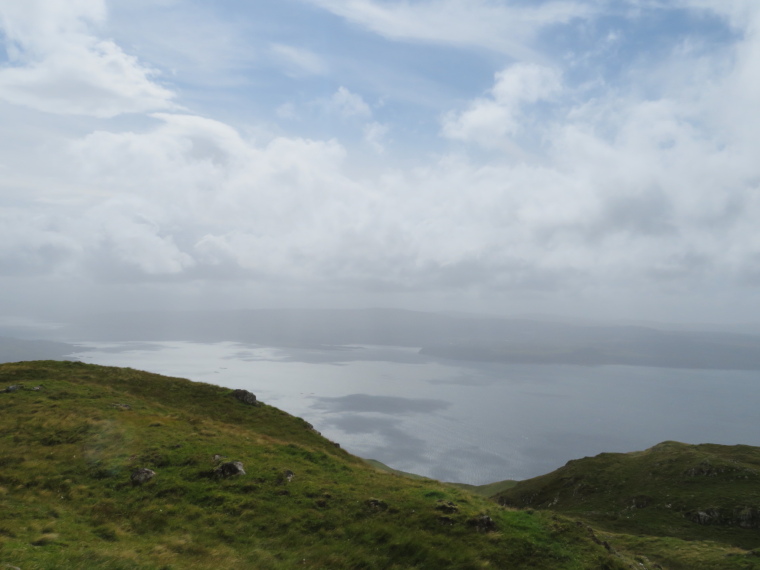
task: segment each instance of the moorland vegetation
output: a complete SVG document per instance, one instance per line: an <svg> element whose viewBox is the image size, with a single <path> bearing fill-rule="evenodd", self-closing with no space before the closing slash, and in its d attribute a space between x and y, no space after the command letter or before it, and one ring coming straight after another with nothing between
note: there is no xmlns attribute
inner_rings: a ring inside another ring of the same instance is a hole
<svg viewBox="0 0 760 570"><path fill-rule="evenodd" d="M718 446L697 449L686 459L678 459L692 447L669 443L641 454L603 456L603 465L581 460L543 478L482 488L463 487L386 471L342 450L301 419L221 387L132 370L63 361L43 361L0 364L0 567L31 569L76 568L120 570L185 568L480 569L760 568L757 529L728 524L726 517L756 504L757 448L722 449ZM699 511L716 517L716 524L699 524ZM140 483L132 475L144 469L156 475ZM692 466L718 475L683 475ZM671 501L669 487L688 489ZM239 461L244 473L223 467ZM675 455L652 459L658 453L671 450ZM498 492L493 500L481 495Z"/></svg>

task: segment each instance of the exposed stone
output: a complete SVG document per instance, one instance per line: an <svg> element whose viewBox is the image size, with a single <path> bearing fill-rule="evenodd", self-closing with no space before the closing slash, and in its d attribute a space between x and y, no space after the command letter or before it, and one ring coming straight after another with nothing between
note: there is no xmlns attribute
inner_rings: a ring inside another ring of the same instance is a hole
<svg viewBox="0 0 760 570"><path fill-rule="evenodd" d="M16 392L22 389L24 385L11 385L4 389L2 392L7 393L11 393Z"/></svg>
<svg viewBox="0 0 760 570"><path fill-rule="evenodd" d="M232 462L227 462L223 463L217 467L214 471L215 475L223 478L227 478L240 475L246 475L242 462L238 461L234 461Z"/></svg>
<svg viewBox="0 0 760 570"><path fill-rule="evenodd" d="M293 480L294 476L294 472L290 470L285 470L283 474L284 478L287 482L291 482Z"/></svg>
<svg viewBox="0 0 760 570"><path fill-rule="evenodd" d="M760 528L760 509L747 507L741 507L730 510L726 509L710 508L687 512L685 513L685 517L692 522L702 525L736 526L747 529L755 529Z"/></svg>
<svg viewBox="0 0 760 570"><path fill-rule="evenodd" d="M370 499L366 501L367 506L373 509L378 510L384 511L388 509L387 503L381 500L377 499Z"/></svg>
<svg viewBox="0 0 760 570"><path fill-rule="evenodd" d="M259 405L256 396L252 393L248 391L240 389L237 389L232 392L232 396L245 404L255 406Z"/></svg>
<svg viewBox="0 0 760 570"><path fill-rule="evenodd" d="M130 479L133 485L141 485L151 480L156 474L153 470L145 468L139 468L131 473Z"/></svg>
<svg viewBox="0 0 760 570"><path fill-rule="evenodd" d="M222 460L227 458L228 457L219 454L215 454L212 459L213 459L214 462L218 462Z"/></svg>
<svg viewBox="0 0 760 570"><path fill-rule="evenodd" d="M486 515L480 515L469 520L468 520L467 524L472 527L479 532L492 532L497 530L496 524L490 516Z"/></svg>
<svg viewBox="0 0 760 570"><path fill-rule="evenodd" d="M130 410L133 408L128 404L118 403L114 403L110 405L117 409L124 410L122 411Z"/></svg>

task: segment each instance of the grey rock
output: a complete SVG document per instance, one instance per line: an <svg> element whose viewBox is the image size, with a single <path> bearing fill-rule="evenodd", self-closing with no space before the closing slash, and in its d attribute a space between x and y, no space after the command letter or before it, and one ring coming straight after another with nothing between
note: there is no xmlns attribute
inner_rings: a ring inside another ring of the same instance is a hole
<svg viewBox="0 0 760 570"><path fill-rule="evenodd" d="M154 471L146 468L139 468L132 472L130 478L133 485L141 485L151 480L156 474Z"/></svg>
<svg viewBox="0 0 760 570"><path fill-rule="evenodd" d="M467 524L479 532L492 532L497 530L496 524L490 516L486 515L480 515L469 520Z"/></svg>
<svg viewBox="0 0 760 570"><path fill-rule="evenodd" d="M246 475L242 462L238 461L234 461L232 462L227 462L220 465L214 470L214 474L218 476L218 477L227 478L240 475Z"/></svg>
<svg viewBox="0 0 760 570"><path fill-rule="evenodd" d="M232 392L232 396L244 403L250 405L255 406L259 405L256 396L252 393L248 391L240 389L237 389Z"/></svg>
<svg viewBox="0 0 760 570"><path fill-rule="evenodd" d="M11 385L4 389L3 392L7 393L11 393L16 392L22 389L24 387L21 385Z"/></svg>
<svg viewBox="0 0 760 570"><path fill-rule="evenodd" d="M386 502L378 499L370 499L365 502L365 504L372 509L384 511L388 509L388 506Z"/></svg>

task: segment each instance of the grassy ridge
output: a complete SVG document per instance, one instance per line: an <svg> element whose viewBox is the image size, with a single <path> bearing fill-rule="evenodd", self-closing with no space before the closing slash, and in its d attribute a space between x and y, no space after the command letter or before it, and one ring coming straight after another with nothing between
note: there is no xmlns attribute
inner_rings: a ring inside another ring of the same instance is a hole
<svg viewBox="0 0 760 570"><path fill-rule="evenodd" d="M315 432L306 422L267 405L248 406L232 398L228 389L126 369L48 361L0 365L0 387L23 384L24 389L0 394L0 567L11 564L25 570L55 568L118 569L225 568L435 569L518 568L544 569L627 568L631 560L609 551L583 527L554 514L507 509L468 492L427 479L414 480L382 472L347 453ZM216 453L244 463L247 474L225 480L212 476ZM156 478L142 486L130 485L130 473L139 466L155 470ZM295 474L290 483L284 475L288 469Z"/></svg>
<svg viewBox="0 0 760 570"><path fill-rule="evenodd" d="M672 441L662 443L644 451L631 453L608 453L572 461L554 472L519 483L512 488L496 494L494 498L502 504L526 508L547 509L577 518L593 526L614 545L648 555L668 568L760 568L760 448L748 446L690 445Z"/></svg>

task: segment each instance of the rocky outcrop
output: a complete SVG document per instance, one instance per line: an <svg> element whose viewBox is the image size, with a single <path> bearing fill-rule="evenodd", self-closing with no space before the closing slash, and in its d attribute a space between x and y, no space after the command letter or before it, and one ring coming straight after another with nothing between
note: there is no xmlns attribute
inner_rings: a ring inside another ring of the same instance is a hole
<svg viewBox="0 0 760 570"><path fill-rule="evenodd" d="M227 478L246 474L242 462L238 461L234 461L232 462L226 462L221 464L214 470L214 474L218 477L223 478Z"/></svg>
<svg viewBox="0 0 760 570"><path fill-rule="evenodd" d="M365 504L371 509L375 510L384 511L388 509L388 506L386 502L382 500L373 498L366 501L365 500Z"/></svg>
<svg viewBox="0 0 760 570"><path fill-rule="evenodd" d="M232 392L232 396L238 400L248 405L255 406L260 405L255 395L247 390L237 389Z"/></svg>
<svg viewBox="0 0 760 570"><path fill-rule="evenodd" d="M13 385L9 386L2 390L0 390L0 393L12 393L17 392L22 390L39 391L43 389L42 385L31 387L33 388L25 388L23 384L19 384L17 385Z"/></svg>
<svg viewBox="0 0 760 570"><path fill-rule="evenodd" d="M145 468L139 468L132 472L130 478L133 485L142 485L147 482L154 478L156 474L153 470Z"/></svg>
<svg viewBox="0 0 760 570"><path fill-rule="evenodd" d="M684 516L693 522L702 525L731 526L735 526L747 529L755 529L760 528L760 509L749 507L738 507L733 509L709 508L686 512Z"/></svg>
<svg viewBox="0 0 760 570"><path fill-rule="evenodd" d="M757 471L751 469L743 468L739 466L726 464L716 464L706 460L686 470L683 474L689 477L709 477L728 476L735 479L748 479L756 477L758 475Z"/></svg>
<svg viewBox="0 0 760 570"><path fill-rule="evenodd" d="M487 532L493 532L497 530L496 524L490 516L483 514L466 521L469 526L480 532L486 533Z"/></svg>

